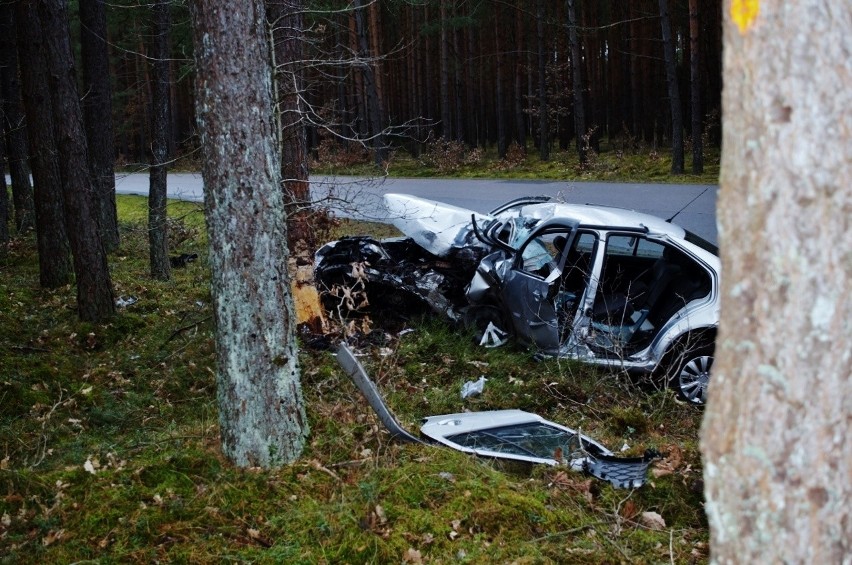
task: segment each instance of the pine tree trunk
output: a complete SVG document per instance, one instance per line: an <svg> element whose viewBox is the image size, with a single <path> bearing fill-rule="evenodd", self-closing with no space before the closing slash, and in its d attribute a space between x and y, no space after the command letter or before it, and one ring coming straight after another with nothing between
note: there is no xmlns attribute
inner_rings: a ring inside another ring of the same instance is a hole
<svg viewBox="0 0 852 565"><path fill-rule="evenodd" d="M364 9L361 0L354 0L353 8L358 46L358 51L363 61L361 65L367 102L367 113L369 124L369 131L374 149L374 159L377 166L382 167L388 158L388 150L384 135L381 109L373 67L369 62L371 56L368 39L368 30L365 20Z"/></svg>
<svg viewBox="0 0 852 565"><path fill-rule="evenodd" d="M659 8L660 12L666 75L671 112L672 174L682 174L684 170L683 124L681 104L676 71L675 50L671 30L671 24L668 7L668 0L659 0Z"/></svg>
<svg viewBox="0 0 852 565"><path fill-rule="evenodd" d="M439 10L440 22L440 93L442 137L449 142L452 138L452 130L451 109L449 87L450 80L449 61L448 19L446 8L447 0L440 0Z"/></svg>
<svg viewBox="0 0 852 565"><path fill-rule="evenodd" d="M6 182L5 165L5 140L0 135L0 246L5 246L10 240L10 236L8 226L10 217L9 214L9 208L8 187ZM1 103L0 106L0 124L4 119L4 115ZM0 248L0 252L2 252L3 248Z"/></svg>
<svg viewBox="0 0 852 565"><path fill-rule="evenodd" d="M21 101L21 90L18 71L18 61L16 49L14 7L12 2L1 2L0 7L0 97L3 103L3 115L2 130L5 134L6 150L12 187L15 227L19 233L33 228L35 224L33 197L27 165L27 131Z"/></svg>
<svg viewBox="0 0 852 565"><path fill-rule="evenodd" d="M288 237L290 250L295 251L297 242L302 241L311 253L316 249L317 241L310 224L311 204L307 162L307 142L303 119L304 109L300 98L304 95L303 76L303 54L302 49L303 35L303 0L287 0L267 4L267 16L272 29L276 75L276 102L280 125L281 155L283 185L287 207Z"/></svg>
<svg viewBox="0 0 852 565"><path fill-rule="evenodd" d="M503 46L501 41L500 18L501 11L495 7L494 26L495 48L496 55L495 60L495 110L497 137L497 143L498 157L502 159L506 156L508 145L505 120L505 98L503 84L504 78L504 74L503 70L504 64Z"/></svg>
<svg viewBox="0 0 852 565"><path fill-rule="evenodd" d="M39 256L40 285L45 288L54 288L72 283L73 268L63 206L62 183L58 159L48 73L46 48L35 0L27 0L16 3L17 36L18 50L21 63L21 81L24 104L28 125L31 169L33 178L37 244Z"/></svg>
<svg viewBox="0 0 852 565"><path fill-rule="evenodd" d="M689 0L690 44L690 78L691 100L692 158L692 174L703 174L703 155L701 89L699 46L699 23L698 0Z"/></svg>
<svg viewBox="0 0 852 565"><path fill-rule="evenodd" d="M46 40L53 112L60 174L62 178L64 208L76 279L78 314L82 321L101 322L114 315L114 301L106 254L100 238L92 197L92 182L89 174L87 148L69 36L67 9L63 0L45 0L39 4L42 32Z"/></svg>
<svg viewBox="0 0 852 565"><path fill-rule="evenodd" d="M524 75L524 61L523 54L526 48L524 41L525 36L524 15L525 12L522 0L518 0L514 10L515 24L515 35L517 43L517 48L513 54L515 64L514 65L513 85L514 91L514 103L513 108L515 119L516 139L520 147L525 151L527 146L526 125L526 120L523 109Z"/></svg>
<svg viewBox="0 0 852 565"><path fill-rule="evenodd" d="M151 140L152 160L149 172L148 223L150 272L153 278L161 280L170 280L170 266L168 253L167 204L167 180L169 148L169 120L170 99L169 62L170 0L155 0L152 7L153 13L152 39L150 52L152 69L152 109Z"/></svg>
<svg viewBox="0 0 852 565"><path fill-rule="evenodd" d="M454 55L453 60L454 95L455 109L455 139L460 142L464 142L464 136L465 126L464 121L465 113L463 103L463 91L464 87L461 75L461 70L462 64L460 60L461 51L458 37L461 32L459 29L453 29L452 42ZM455 5L453 11L453 16L456 16Z"/></svg>
<svg viewBox="0 0 852 565"><path fill-rule="evenodd" d="M539 156L542 161L548 161L550 153L550 139L548 99L546 77L546 68L547 54L545 50L546 43L545 38L544 24L545 0L537 0L536 5L536 30L538 65L538 88L539 110L539 133L540 137L539 150Z"/></svg>
<svg viewBox="0 0 852 565"><path fill-rule="evenodd" d="M566 7L571 55L572 81L572 87L574 111L574 125L577 151L580 164L584 168L588 163L587 144L583 139L586 134L585 111L583 96L584 86L582 79L582 65L581 52L577 27L575 0L566 0Z"/></svg>
<svg viewBox="0 0 852 565"><path fill-rule="evenodd" d="M850 54L852 50L852 3L814 0L788 0L784 2L761 2L755 20L740 12L725 21L723 116L724 132L718 217L722 255L721 317L716 357L702 429L706 507L711 530L711 561L717 563L847 563L852 553L852 364L852 246L849 239L852 214L852 99Z"/></svg>
<svg viewBox="0 0 852 565"><path fill-rule="evenodd" d="M79 0L81 47L84 97L83 106L90 167L94 186L94 204L102 242L108 252L117 249L119 245L119 237L115 199L114 146L109 60L107 48L107 28L104 0Z"/></svg>
<svg viewBox="0 0 852 565"><path fill-rule="evenodd" d="M303 448L308 430L299 377L294 307L289 284L285 205L273 108L273 87L270 47L263 1L256 0L234 3L227 0L211 0L191 3L197 73L197 108L204 159L205 203L210 250L211 290L215 306L218 404L223 454L240 466L274 467L296 460Z"/></svg>

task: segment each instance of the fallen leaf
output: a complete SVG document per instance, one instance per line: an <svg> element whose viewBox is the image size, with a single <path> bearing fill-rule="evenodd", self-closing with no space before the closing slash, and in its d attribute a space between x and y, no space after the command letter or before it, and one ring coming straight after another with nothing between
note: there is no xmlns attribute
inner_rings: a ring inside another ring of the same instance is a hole
<svg viewBox="0 0 852 565"><path fill-rule="evenodd" d="M42 540L42 544L45 546L48 546L62 539L65 531L64 529L60 529L56 531L51 530Z"/></svg>
<svg viewBox="0 0 852 565"><path fill-rule="evenodd" d="M375 514L378 520L378 524L387 524L387 518L384 510L382 506L376 504L375 509Z"/></svg>
<svg viewBox="0 0 852 565"><path fill-rule="evenodd" d="M93 475L97 473L96 469L91 459L87 458L87 459L84 464L84 468L88 473L93 474Z"/></svg>
<svg viewBox="0 0 852 565"><path fill-rule="evenodd" d="M249 527L248 532L249 536L253 539L259 539L260 537L260 531L256 529L250 528Z"/></svg>
<svg viewBox="0 0 852 565"><path fill-rule="evenodd" d="M632 500L628 500L620 509L619 513L624 519L630 520L634 519L638 513L638 507Z"/></svg>
<svg viewBox="0 0 852 565"><path fill-rule="evenodd" d="M420 551L413 548L409 548L403 556L403 563L422 564L422 556Z"/></svg>
<svg viewBox="0 0 852 565"><path fill-rule="evenodd" d="M666 528L666 524L660 513L649 511L645 511L640 516L640 522L646 527L652 530L661 530Z"/></svg>

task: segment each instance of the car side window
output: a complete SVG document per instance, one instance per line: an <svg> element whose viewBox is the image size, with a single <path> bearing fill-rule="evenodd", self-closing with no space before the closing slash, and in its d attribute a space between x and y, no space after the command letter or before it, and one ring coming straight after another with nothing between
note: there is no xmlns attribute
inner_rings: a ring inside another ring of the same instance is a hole
<svg viewBox="0 0 852 565"><path fill-rule="evenodd" d="M569 251L563 269L563 285L564 289L579 295L583 290L589 279L593 255L597 242L597 235L591 232L581 232L576 235L572 248Z"/></svg>
<svg viewBox="0 0 852 565"><path fill-rule="evenodd" d="M570 237L570 231L554 231L537 236L527 243L523 249L522 253L521 270L544 277L548 277L557 267L563 254Z"/></svg>

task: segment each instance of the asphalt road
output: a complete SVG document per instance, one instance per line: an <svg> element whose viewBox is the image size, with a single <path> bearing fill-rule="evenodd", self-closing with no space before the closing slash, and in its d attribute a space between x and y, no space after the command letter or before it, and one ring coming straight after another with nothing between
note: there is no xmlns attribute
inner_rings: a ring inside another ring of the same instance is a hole
<svg viewBox="0 0 852 565"><path fill-rule="evenodd" d="M418 179L335 177L313 176L310 181L314 200L330 207L338 216L377 221L388 220L382 205L382 195L386 193L404 193L440 201L480 212L486 212L505 202L521 196L536 195L556 196L567 202L596 204L622 207L669 218L677 213L674 222L715 243L717 239L715 207L718 185L615 183L558 181L508 180ZM186 173L170 173L168 177L168 197L197 201L203 199L203 182L200 174ZM148 195L148 174L128 174L116 176L116 189L118 193Z"/></svg>

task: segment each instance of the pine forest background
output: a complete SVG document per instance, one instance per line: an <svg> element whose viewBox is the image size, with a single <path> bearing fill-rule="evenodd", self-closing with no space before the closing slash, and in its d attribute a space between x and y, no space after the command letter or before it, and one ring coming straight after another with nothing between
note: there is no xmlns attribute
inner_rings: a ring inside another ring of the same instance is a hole
<svg viewBox="0 0 852 565"><path fill-rule="evenodd" d="M517 149L538 153L546 161L552 150L580 149L625 152L670 150L674 115L681 117L687 153L696 139L708 147L718 147L720 139L721 47L721 2L705 0L669 1L674 74L683 104L673 115L661 26L661 3L657 0L622 1L420 0L382 0L374 2L304 1L304 36L298 68L281 70L297 82L310 157L314 162L387 160L391 150L418 156L430 144L462 143L467 150L495 151L501 157ZM115 155L118 167L150 163L152 92L153 11L150 4L117 0L106 5L113 106ZM187 168L196 168L198 140L195 116L193 52L187 3L172 2L169 36L170 114L169 153ZM72 36L79 62L80 26L76 2L70 2ZM572 57L572 28L575 32L579 57ZM572 9L577 26L569 25Z"/></svg>

